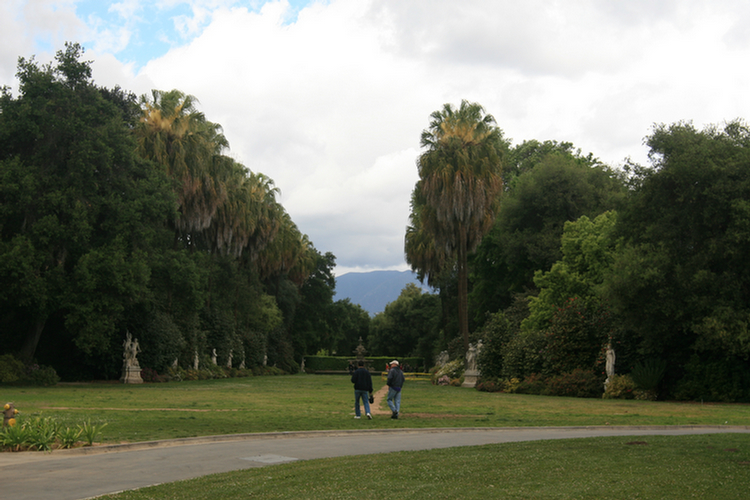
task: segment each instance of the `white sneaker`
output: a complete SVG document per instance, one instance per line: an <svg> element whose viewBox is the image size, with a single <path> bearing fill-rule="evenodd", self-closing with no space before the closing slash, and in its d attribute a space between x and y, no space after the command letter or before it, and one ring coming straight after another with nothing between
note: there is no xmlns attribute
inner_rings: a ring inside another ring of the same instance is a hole
<svg viewBox="0 0 750 500"><path fill-rule="evenodd" d="M359 419L362 417L358 416L355 416L354 419Z"/></svg>
<svg viewBox="0 0 750 500"><path fill-rule="evenodd" d="M372 415L369 413L367 413L367 417L370 421L372 419Z"/></svg>

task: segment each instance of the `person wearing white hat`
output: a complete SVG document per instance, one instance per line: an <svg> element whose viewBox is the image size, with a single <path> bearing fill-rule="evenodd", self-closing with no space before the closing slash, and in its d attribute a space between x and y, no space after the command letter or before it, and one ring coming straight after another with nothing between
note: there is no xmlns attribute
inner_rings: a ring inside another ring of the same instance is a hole
<svg viewBox="0 0 750 500"><path fill-rule="evenodd" d="M398 419L400 411L401 395L401 390L403 386L405 377L399 366L399 362L397 360L393 360L390 364L390 369L388 372L387 381L387 385L389 388L387 399L388 405L392 412L392 419Z"/></svg>

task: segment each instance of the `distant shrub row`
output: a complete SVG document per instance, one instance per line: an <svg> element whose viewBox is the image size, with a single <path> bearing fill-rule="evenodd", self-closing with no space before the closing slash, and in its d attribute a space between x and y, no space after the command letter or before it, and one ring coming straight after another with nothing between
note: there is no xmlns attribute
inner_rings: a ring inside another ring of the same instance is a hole
<svg viewBox="0 0 750 500"><path fill-rule="evenodd" d="M310 373L322 371L348 371L349 363L354 358L342 356L305 356L305 370ZM406 372L424 371L424 359L417 357L407 357L405 358L397 358L402 368ZM386 371L388 363L395 359L392 357L367 357L365 362L375 371Z"/></svg>

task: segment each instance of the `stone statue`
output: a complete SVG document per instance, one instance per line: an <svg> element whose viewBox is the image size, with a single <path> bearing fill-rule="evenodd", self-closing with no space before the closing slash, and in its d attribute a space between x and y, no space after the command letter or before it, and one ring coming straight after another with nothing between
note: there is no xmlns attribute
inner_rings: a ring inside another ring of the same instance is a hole
<svg viewBox="0 0 750 500"><path fill-rule="evenodd" d="M476 359L478 354L476 345L472 344L469 344L469 348L466 355L466 371L476 371L477 367L477 363Z"/></svg>
<svg viewBox="0 0 750 500"><path fill-rule="evenodd" d="M194 352L193 369L197 371L199 368L199 357L197 349L196 348Z"/></svg>
<svg viewBox="0 0 750 500"><path fill-rule="evenodd" d="M233 352L234 351L230 350L226 367L231 369L232 368Z"/></svg>
<svg viewBox="0 0 750 500"><path fill-rule="evenodd" d="M465 364L466 368L464 375L464 381L461 387L475 387L480 374L478 367L477 359L482 347L482 343L480 339L476 344L469 344L469 348L466 354Z"/></svg>
<svg viewBox="0 0 750 500"><path fill-rule="evenodd" d="M133 340L132 335L128 331L126 334L126 338L123 343L124 350L123 355L124 361L123 363L124 367L139 367L137 359L137 355L140 351L138 340L136 339Z"/></svg>
<svg viewBox="0 0 750 500"><path fill-rule="evenodd" d="M365 355L367 351L363 345L363 341L361 337L359 339L359 343L355 350L354 351L357 360L363 360L365 359Z"/></svg>
<svg viewBox="0 0 750 500"><path fill-rule="evenodd" d="M605 388L610 380L615 374L615 363L616 357L615 352L610 343L607 347L606 354L606 361L605 370L607 375L607 379L605 382Z"/></svg>
<svg viewBox="0 0 750 500"><path fill-rule="evenodd" d="M215 347L212 351L212 355L211 359L213 364L216 365L217 365L217 355Z"/></svg>
<svg viewBox="0 0 750 500"><path fill-rule="evenodd" d="M137 359L137 355L140 351L138 340L133 338L129 331L126 331L126 338L123 343L123 364L122 375L120 380L124 383L144 383L140 374L141 370Z"/></svg>

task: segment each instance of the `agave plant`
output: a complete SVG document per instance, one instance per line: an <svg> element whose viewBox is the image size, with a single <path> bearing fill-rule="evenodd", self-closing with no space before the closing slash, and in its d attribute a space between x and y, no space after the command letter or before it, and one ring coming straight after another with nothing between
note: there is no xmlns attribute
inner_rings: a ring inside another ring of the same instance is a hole
<svg viewBox="0 0 750 500"><path fill-rule="evenodd" d="M652 359L636 364L631 373L632 378L638 388L645 391L655 391L658 385L666 371L667 365L665 361L656 359Z"/></svg>
<svg viewBox="0 0 750 500"><path fill-rule="evenodd" d="M73 428L65 427L67 428L58 430L57 437L60 443L60 447L64 449L70 448L74 447L79 440L82 433L82 428Z"/></svg>
<svg viewBox="0 0 750 500"><path fill-rule="evenodd" d="M8 448L12 451L19 451L27 446L28 446L28 432L22 425L12 425L4 428L0 433L0 443L3 448Z"/></svg>
<svg viewBox="0 0 750 500"><path fill-rule="evenodd" d="M103 428L107 425L107 423L96 425L92 424L90 420L87 421L79 425L80 433L84 441L88 444L86 445L91 447Z"/></svg>
<svg viewBox="0 0 750 500"><path fill-rule="evenodd" d="M38 417L24 424L24 427L27 432L28 446L41 451L50 451L57 438L59 425L55 420L50 417Z"/></svg>

